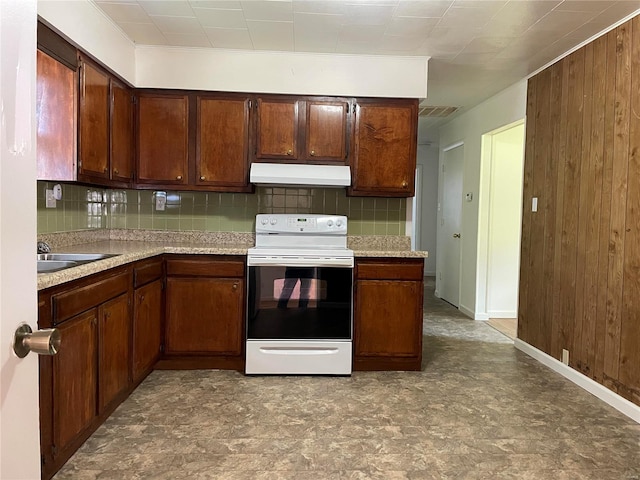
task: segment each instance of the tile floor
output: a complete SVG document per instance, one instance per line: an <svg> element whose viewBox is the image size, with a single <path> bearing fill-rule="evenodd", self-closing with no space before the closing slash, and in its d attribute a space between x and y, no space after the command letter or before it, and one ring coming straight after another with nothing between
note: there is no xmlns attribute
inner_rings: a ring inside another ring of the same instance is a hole
<svg viewBox="0 0 640 480"><path fill-rule="evenodd" d="M419 372L358 372L349 377L247 377L231 371L155 371L65 465L54 479L223 479L227 480L334 479L569 479L628 480L640 478L640 426L514 348L511 340L482 322L474 322L434 297L430 288L425 298L423 371Z"/></svg>

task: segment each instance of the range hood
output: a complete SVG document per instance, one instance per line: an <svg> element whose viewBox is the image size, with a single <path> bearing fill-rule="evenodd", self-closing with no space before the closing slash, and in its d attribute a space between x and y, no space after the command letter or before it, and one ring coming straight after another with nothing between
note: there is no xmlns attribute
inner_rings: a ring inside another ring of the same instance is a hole
<svg viewBox="0 0 640 480"><path fill-rule="evenodd" d="M300 186L341 187L351 186L350 166L326 165L294 164L258 163L252 163L250 173L250 182L259 185Z"/></svg>

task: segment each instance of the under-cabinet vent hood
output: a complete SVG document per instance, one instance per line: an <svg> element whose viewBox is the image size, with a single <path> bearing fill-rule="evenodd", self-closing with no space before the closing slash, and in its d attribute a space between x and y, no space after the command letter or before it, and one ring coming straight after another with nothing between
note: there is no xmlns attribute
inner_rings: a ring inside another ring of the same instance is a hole
<svg viewBox="0 0 640 480"><path fill-rule="evenodd" d="M259 185L302 186L341 187L350 186L351 182L350 168L348 166L328 165L292 164L260 163L252 163L250 173L250 182Z"/></svg>

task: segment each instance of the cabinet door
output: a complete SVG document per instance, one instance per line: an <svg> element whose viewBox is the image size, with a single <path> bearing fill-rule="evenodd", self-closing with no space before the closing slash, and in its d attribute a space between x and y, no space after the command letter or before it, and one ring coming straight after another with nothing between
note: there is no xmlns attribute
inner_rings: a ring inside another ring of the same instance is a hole
<svg viewBox="0 0 640 480"><path fill-rule="evenodd" d="M223 188L227 191L247 191L249 187L248 171L249 163L248 155L249 149L249 99L236 99L210 98L199 96L197 100L198 119L197 126L196 159L196 184L214 186Z"/></svg>
<svg viewBox="0 0 640 480"><path fill-rule="evenodd" d="M162 308L162 281L158 280L136 289L134 297L133 342L133 380L138 381L147 372L155 362L160 354L161 342Z"/></svg>
<svg viewBox="0 0 640 480"><path fill-rule="evenodd" d="M244 285L242 279L220 278L194 278L168 277L167 282L166 302L167 314L166 336L165 340L167 353L202 353L239 355L242 351L243 299Z"/></svg>
<svg viewBox="0 0 640 480"><path fill-rule="evenodd" d="M305 151L304 158L309 161L335 161L344 162L347 155L347 136L348 102L333 102L307 101L306 107Z"/></svg>
<svg viewBox="0 0 640 480"><path fill-rule="evenodd" d="M133 98L131 90L113 79L111 81L111 125L110 148L110 160L111 180L130 183L133 175Z"/></svg>
<svg viewBox="0 0 640 480"><path fill-rule="evenodd" d="M298 102L294 100L271 100L257 99L257 140L256 157L260 159L287 159L294 160L298 158L298 148L297 144L298 130Z"/></svg>
<svg viewBox="0 0 640 480"><path fill-rule="evenodd" d="M108 168L109 105L109 75L88 62L81 62L80 90L79 141L79 175L83 175L107 179L109 177Z"/></svg>
<svg viewBox="0 0 640 480"><path fill-rule="evenodd" d="M37 144L37 179L42 180L76 181L76 165L76 72L39 50L37 50L37 87L36 110Z"/></svg>
<svg viewBox="0 0 640 480"><path fill-rule="evenodd" d="M99 307L99 393L99 411L101 411L108 405L122 392L126 389L129 383L130 345L130 319L127 293L107 302Z"/></svg>
<svg viewBox="0 0 640 480"><path fill-rule="evenodd" d="M422 297L421 282L413 281L387 280L358 280L356 285L355 332L355 356L391 357L415 357L420 355L421 341L422 312L421 308L422 302L417 300Z"/></svg>
<svg viewBox="0 0 640 480"><path fill-rule="evenodd" d="M61 336L62 348L53 358L53 436L54 444L58 451L62 451L81 432L85 429L97 414L97 364L97 341L96 328L97 310L93 309L69 320L58 326Z"/></svg>
<svg viewBox="0 0 640 480"><path fill-rule="evenodd" d="M354 153L352 161L352 186L348 193L352 195L409 197L414 195L414 185L416 162L417 138L417 100L406 103L390 104L385 102L373 103L361 103L356 106L355 135Z"/></svg>
<svg viewBox="0 0 640 480"><path fill-rule="evenodd" d="M137 179L138 183L173 185L188 185L188 114L189 106L188 95L160 95L140 94L138 104L138 152Z"/></svg>

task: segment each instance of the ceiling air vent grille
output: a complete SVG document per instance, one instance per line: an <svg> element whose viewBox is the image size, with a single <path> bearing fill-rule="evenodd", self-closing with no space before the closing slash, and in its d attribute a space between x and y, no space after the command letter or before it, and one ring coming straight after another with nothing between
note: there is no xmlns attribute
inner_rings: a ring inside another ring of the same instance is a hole
<svg viewBox="0 0 640 480"><path fill-rule="evenodd" d="M452 114L457 111L460 107L446 106L428 106L424 107L421 107L419 111L419 116L428 117L446 117Z"/></svg>

